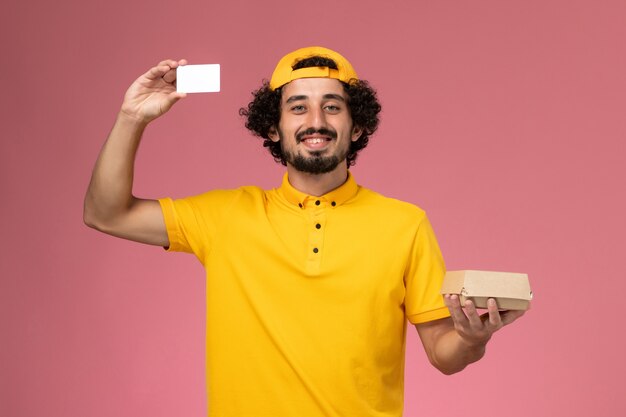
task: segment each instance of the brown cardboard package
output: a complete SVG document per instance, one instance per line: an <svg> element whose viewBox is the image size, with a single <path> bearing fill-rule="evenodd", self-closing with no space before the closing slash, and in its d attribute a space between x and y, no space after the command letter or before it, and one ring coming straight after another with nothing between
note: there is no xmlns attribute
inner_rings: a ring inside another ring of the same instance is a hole
<svg viewBox="0 0 626 417"><path fill-rule="evenodd" d="M499 310L525 310L529 308L532 295L527 274L502 272L467 270L447 271L440 294L458 294L462 305L468 300L472 300L477 308L487 308L487 298L495 298Z"/></svg>

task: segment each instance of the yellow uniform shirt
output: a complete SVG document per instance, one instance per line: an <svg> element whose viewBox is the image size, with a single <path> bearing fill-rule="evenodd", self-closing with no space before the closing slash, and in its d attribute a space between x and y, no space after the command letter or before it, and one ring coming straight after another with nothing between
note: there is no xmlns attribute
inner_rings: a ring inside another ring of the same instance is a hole
<svg viewBox="0 0 626 417"><path fill-rule="evenodd" d="M357 185L351 175L342 186L321 197L308 196L292 188L286 175L280 188L267 191L256 187L212 191L198 196L178 200L160 199L170 242L170 250L194 253L206 268L207 326L206 345L208 408L210 417L332 417L401 416L403 406L405 341L407 322L420 323L449 316L439 291L444 273L444 266L438 245L425 213L414 205L388 198Z"/></svg>

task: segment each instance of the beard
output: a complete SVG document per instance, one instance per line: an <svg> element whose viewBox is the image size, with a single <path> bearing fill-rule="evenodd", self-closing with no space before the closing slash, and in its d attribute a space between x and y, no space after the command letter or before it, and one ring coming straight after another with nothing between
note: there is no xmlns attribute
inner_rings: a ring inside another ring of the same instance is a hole
<svg viewBox="0 0 626 417"><path fill-rule="evenodd" d="M283 155L287 163L293 166L298 171L311 174L324 174L333 171L343 160L344 162L347 153L342 156L335 155L324 156L319 152L311 152L311 154L308 158L299 153L292 153L283 149Z"/></svg>
<svg viewBox="0 0 626 417"><path fill-rule="evenodd" d="M298 171L311 174L322 174L330 172L339 166L339 164L345 161L348 153L348 149L342 150L338 150L334 155L324 155L324 151L310 151L308 157L297 151L291 152L284 147L285 139L281 132L279 131L280 142L284 160ZM318 133L329 136L336 140L337 134L333 131L325 129L309 129L296 135L296 143L300 143L303 136Z"/></svg>

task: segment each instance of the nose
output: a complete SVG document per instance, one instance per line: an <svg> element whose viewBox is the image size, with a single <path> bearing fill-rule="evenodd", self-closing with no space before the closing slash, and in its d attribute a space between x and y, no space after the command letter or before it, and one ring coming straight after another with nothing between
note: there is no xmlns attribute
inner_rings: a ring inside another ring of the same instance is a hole
<svg viewBox="0 0 626 417"><path fill-rule="evenodd" d="M307 121L308 127L316 129L325 128L327 127L326 122L326 115L321 107L314 107L309 110L307 114L308 116Z"/></svg>

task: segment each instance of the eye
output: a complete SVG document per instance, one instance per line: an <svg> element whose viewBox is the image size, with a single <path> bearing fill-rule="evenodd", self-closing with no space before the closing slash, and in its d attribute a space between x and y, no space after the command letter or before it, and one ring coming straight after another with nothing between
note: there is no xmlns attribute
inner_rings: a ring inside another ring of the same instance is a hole
<svg viewBox="0 0 626 417"><path fill-rule="evenodd" d="M304 105L295 105L290 108L290 109L292 112L298 114L303 113L307 110L306 109Z"/></svg>
<svg viewBox="0 0 626 417"><path fill-rule="evenodd" d="M340 111L341 109L340 107L333 104L329 104L324 107L329 113L336 113Z"/></svg>

